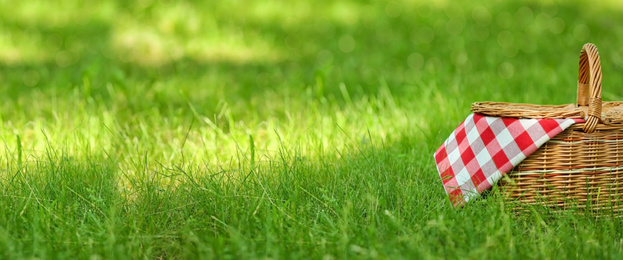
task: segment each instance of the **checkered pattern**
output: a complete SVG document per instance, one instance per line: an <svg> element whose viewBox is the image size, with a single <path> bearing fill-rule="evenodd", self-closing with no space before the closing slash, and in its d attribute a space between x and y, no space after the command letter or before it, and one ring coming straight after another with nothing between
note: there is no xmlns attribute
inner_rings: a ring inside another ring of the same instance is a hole
<svg viewBox="0 0 623 260"><path fill-rule="evenodd" d="M539 148L543 144L573 124L584 122L584 119L525 119L489 117L478 114L471 114L458 127L435 153L434 156L441 179L452 204L458 206L474 198L500 180L502 176Z"/></svg>

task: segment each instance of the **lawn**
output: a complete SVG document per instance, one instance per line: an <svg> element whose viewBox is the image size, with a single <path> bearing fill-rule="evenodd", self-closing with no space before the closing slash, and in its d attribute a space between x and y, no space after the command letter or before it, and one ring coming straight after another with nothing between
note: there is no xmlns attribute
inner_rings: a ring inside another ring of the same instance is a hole
<svg viewBox="0 0 623 260"><path fill-rule="evenodd" d="M471 102L492 101L556 104L575 103L579 50L585 42L594 42L600 50L603 68L603 100L623 100L623 27L623 5L617 1L328 1L178 1L0 1L0 237L0 259L246 259L265 258L288 259L436 259L440 258L501 259L547 258L618 259L623 258L623 219L595 218L572 211L559 213L537 210L516 216L495 193L457 210L450 206L436 171L431 154L468 114Z"/></svg>

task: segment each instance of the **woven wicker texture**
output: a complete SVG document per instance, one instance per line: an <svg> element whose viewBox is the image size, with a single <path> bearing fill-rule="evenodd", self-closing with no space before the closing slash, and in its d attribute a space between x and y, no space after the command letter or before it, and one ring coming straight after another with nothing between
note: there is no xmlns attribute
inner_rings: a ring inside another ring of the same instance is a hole
<svg viewBox="0 0 623 260"><path fill-rule="evenodd" d="M489 116L523 118L585 118L588 111L589 106L578 106L574 104L560 105L540 105L496 102L477 102L472 104L471 111ZM605 124L612 124L623 123L623 102L602 102L601 122Z"/></svg>
<svg viewBox="0 0 623 260"><path fill-rule="evenodd" d="M585 126L586 130L590 132L594 130L598 123L610 124L623 123L623 102L602 102L601 97L601 82L602 76L601 69L601 65L597 49L594 44L587 43L583 47L580 55L578 89L578 98L576 104L558 105L539 105L495 102L477 102L472 104L472 111L478 113L490 116L524 118L584 118L588 121Z"/></svg>
<svg viewBox="0 0 623 260"><path fill-rule="evenodd" d="M585 124L577 124L569 128L546 143L514 168L499 184L506 200L512 204L516 210L521 210L525 204L548 206L562 209L570 207L587 208L599 212L614 212L618 214L623 214L623 167L623 125L607 125L599 124L593 133L584 133Z"/></svg>
<svg viewBox="0 0 623 260"><path fill-rule="evenodd" d="M601 65L596 46L589 43L583 46L580 56L577 106L572 104L556 106L487 102L473 103L472 111L491 116L530 118L586 118L586 123L573 125L546 143L509 172L499 185L507 201L516 210L524 210L526 205L538 205L558 209L576 207L592 211L598 214L606 213L623 214L623 107L621 102L601 102Z"/></svg>

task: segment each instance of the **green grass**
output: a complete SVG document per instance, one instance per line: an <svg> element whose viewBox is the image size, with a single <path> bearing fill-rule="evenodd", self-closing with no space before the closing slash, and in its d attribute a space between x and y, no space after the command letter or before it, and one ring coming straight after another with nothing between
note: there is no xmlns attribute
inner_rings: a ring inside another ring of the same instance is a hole
<svg viewBox="0 0 623 260"><path fill-rule="evenodd" d="M621 258L623 254L623 220L535 210L519 217L508 211L496 195L475 201L459 211L452 208L443 190L431 154L469 112L470 103L485 100L547 104L562 104L575 102L578 55L583 43L595 42L602 53L604 100L623 100L618 82L623 82L623 31L615 25L623 23L623 5L617 2L561 1L496 2L410 1L208 1L202 4L189 1L54 1L0 1L0 179L0 259L40 258L115 259L175 258L236 259L270 258L355 259L518 258Z"/></svg>

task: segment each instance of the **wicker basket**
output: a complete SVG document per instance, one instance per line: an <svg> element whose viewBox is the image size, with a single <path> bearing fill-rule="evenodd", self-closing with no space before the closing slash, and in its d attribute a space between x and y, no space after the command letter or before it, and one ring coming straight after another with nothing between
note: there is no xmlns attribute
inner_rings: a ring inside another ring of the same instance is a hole
<svg viewBox="0 0 623 260"><path fill-rule="evenodd" d="M608 214L623 215L623 107L620 102L601 102L601 67L597 48L589 43L583 46L580 56L577 106L573 104L556 106L483 102L472 104L472 111L492 116L527 118L586 118L586 123L573 125L546 143L509 172L499 185L506 201L516 210L525 210L527 205L536 205L556 209L578 208L599 214Z"/></svg>

